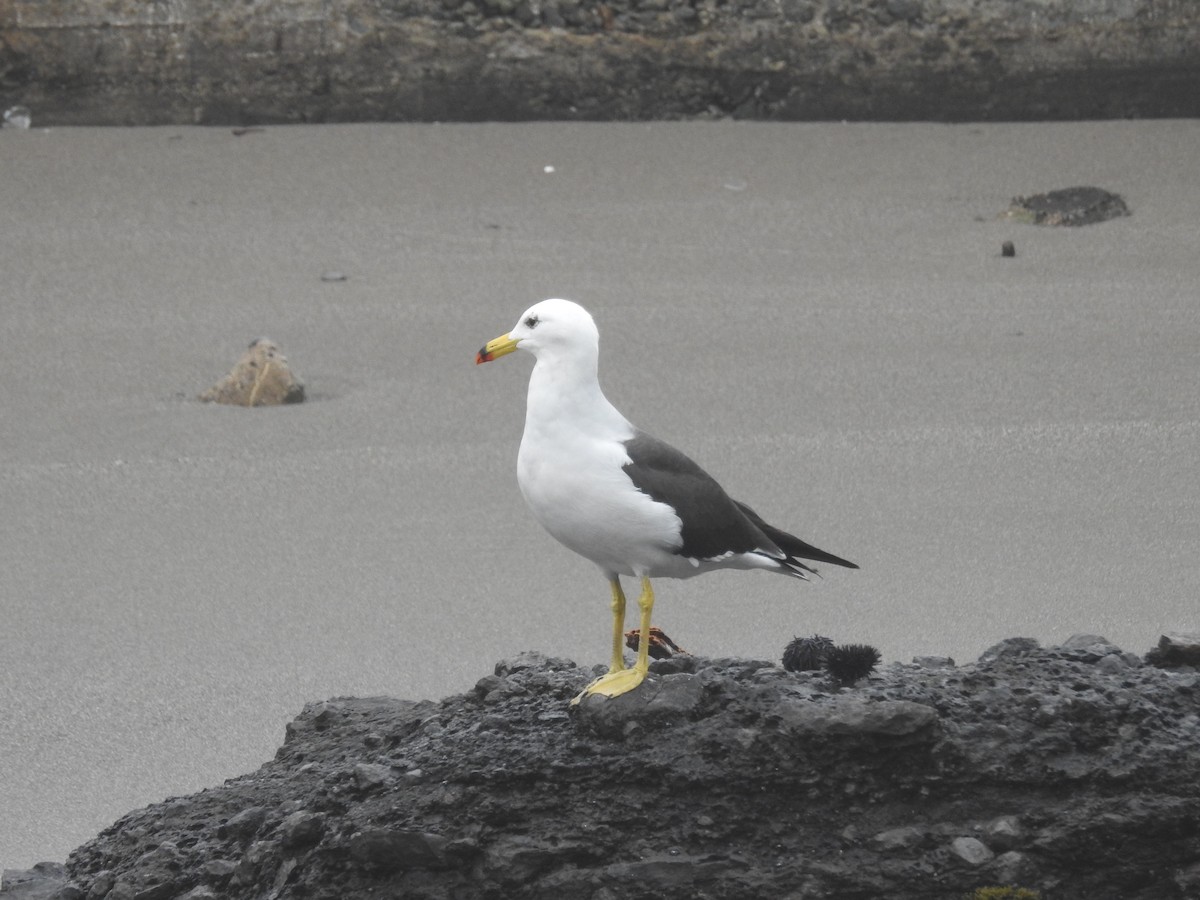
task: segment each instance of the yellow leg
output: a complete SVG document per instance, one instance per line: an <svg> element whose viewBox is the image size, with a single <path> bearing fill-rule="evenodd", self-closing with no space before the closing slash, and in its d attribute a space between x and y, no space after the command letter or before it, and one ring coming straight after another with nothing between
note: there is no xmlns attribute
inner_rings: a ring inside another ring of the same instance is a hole
<svg viewBox="0 0 1200 900"><path fill-rule="evenodd" d="M626 599L618 579L614 577L610 584L612 593L613 631L613 638L612 653L609 671L610 674L624 669L624 648L623 635L626 603Z"/></svg>
<svg viewBox="0 0 1200 900"><path fill-rule="evenodd" d="M651 619L654 597L649 578L642 577L642 591L638 601L640 612L640 628L638 654L635 668L641 670L643 678L648 671Z"/></svg>
<svg viewBox="0 0 1200 900"><path fill-rule="evenodd" d="M642 592L638 600L640 611L640 633L637 660L633 668L624 668L616 669L610 668L610 672L596 680L571 702L573 706L590 694L599 694L609 697L615 697L635 689L647 677L649 661L649 637L654 597L649 578L642 577ZM622 623L616 626L614 636L614 665L620 652ZM617 595L619 585L614 588L613 611L618 606ZM624 598L622 594L621 605L623 614Z"/></svg>

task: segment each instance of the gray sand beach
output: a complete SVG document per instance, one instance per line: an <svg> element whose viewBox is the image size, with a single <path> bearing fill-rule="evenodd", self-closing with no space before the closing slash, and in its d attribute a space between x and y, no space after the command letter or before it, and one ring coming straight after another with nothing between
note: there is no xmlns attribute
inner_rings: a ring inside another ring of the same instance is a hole
<svg viewBox="0 0 1200 900"><path fill-rule="evenodd" d="M776 658L793 634L875 644L889 662L932 653L964 661L1015 634L1053 643L1087 630L1141 654L1166 630L1196 630L1200 616L1200 120L1010 125L758 124L754 123L292 126L235 135L226 127L0 131L0 273L0 803L0 868L59 858L129 809L222 782L269 759L304 702L343 694L437 698L467 689L499 659L530 647L590 665L607 659L608 588L593 566L554 543L527 513L514 478L530 361L523 353L477 368L473 353L538 299L564 295L589 307L601 328L601 379L611 400L639 426L683 449L767 519L863 566L859 572L827 568L813 584L737 571L658 585L657 623L681 645L702 654ZM196 401L263 334L277 341L309 390L301 406L248 410ZM1085 228L1044 228L997 218L1013 196L1087 183L1122 194L1133 215Z"/></svg>

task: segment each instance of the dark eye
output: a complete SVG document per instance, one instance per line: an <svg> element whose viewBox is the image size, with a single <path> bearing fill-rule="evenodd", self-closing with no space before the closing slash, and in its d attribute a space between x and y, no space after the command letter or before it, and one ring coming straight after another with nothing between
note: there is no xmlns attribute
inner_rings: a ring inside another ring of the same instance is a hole
<svg viewBox="0 0 1200 900"><path fill-rule="evenodd" d="M535 315L531 315L525 319L523 324L527 327L531 329L535 328L539 322L539 318Z"/></svg>

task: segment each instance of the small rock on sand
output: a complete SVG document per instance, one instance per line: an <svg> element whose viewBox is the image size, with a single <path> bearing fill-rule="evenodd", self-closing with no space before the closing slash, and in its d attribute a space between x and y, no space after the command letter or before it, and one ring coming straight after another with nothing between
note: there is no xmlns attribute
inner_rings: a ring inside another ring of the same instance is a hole
<svg viewBox="0 0 1200 900"><path fill-rule="evenodd" d="M200 401L243 406L268 406L303 402L305 395L304 386L290 368L278 345L269 338L260 338L252 342L232 370L218 382L199 396Z"/></svg>
<svg viewBox="0 0 1200 900"><path fill-rule="evenodd" d="M1131 214L1124 200L1118 195L1100 188L1082 186L1052 191L1042 194L1015 197L1004 216L1025 223L1054 226L1084 226Z"/></svg>

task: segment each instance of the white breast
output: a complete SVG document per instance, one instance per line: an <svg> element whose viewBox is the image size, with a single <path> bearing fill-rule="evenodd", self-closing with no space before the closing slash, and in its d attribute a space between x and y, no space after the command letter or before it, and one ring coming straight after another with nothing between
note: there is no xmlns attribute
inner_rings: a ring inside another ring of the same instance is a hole
<svg viewBox="0 0 1200 900"><path fill-rule="evenodd" d="M522 493L535 516L551 535L572 550L597 564L608 573L629 575L690 574L691 565L670 552L682 545L680 520L671 507L655 501L635 487L621 467L629 461L618 435L601 439L569 429L530 429L528 423L518 458L518 480Z"/></svg>

